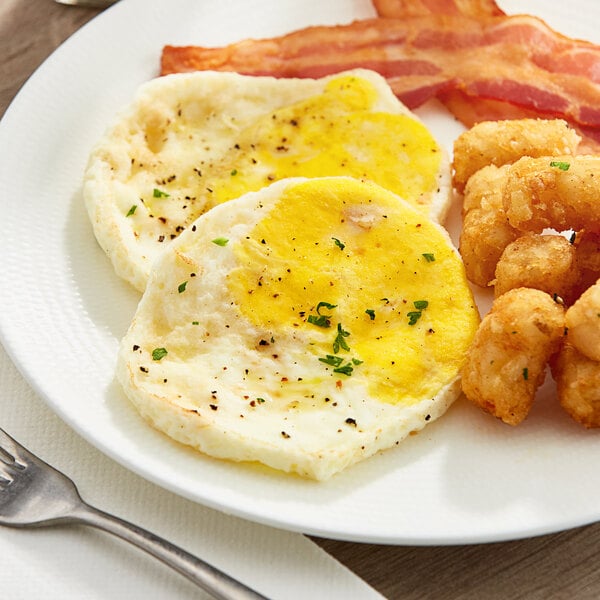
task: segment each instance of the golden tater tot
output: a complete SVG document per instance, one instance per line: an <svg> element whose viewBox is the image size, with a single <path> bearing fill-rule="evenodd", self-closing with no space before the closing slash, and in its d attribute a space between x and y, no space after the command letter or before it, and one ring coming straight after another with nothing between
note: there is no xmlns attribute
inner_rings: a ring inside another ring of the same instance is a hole
<svg viewBox="0 0 600 600"><path fill-rule="evenodd" d="M600 282L597 282L586 290L567 311L565 317L565 323L568 329L568 340L578 351L594 361L600 361Z"/></svg>
<svg viewBox="0 0 600 600"><path fill-rule="evenodd" d="M462 372L462 389L468 399L507 424L516 425L523 421L529 413L538 387L543 383L546 365L550 357L559 349L564 333L564 308L544 292L528 288L517 288L509 291L495 300L490 311L483 319L475 336Z"/></svg>
<svg viewBox="0 0 600 600"><path fill-rule="evenodd" d="M494 292L496 297L500 296L512 288L527 287L544 291L552 296L556 295L569 304L574 300L574 295L579 278L575 247L563 235L542 235L530 233L526 233L507 246L501 256L496 267L495 274Z"/></svg>
<svg viewBox="0 0 600 600"><path fill-rule="evenodd" d="M510 166L504 189L504 208L511 226L524 231L540 232L547 228L551 228L560 231L585 229L589 231L600 232L600 156L568 156L534 158L523 157Z"/></svg>
<svg viewBox="0 0 600 600"><path fill-rule="evenodd" d="M464 190L462 211L463 215L471 210L481 208L488 210L499 210L503 212L504 208L503 201L503 194L504 184L508 173L509 165L498 167L492 165L488 165L477 171L469 180Z"/></svg>
<svg viewBox="0 0 600 600"><path fill-rule="evenodd" d="M496 212L479 209L474 209L464 217L463 226L459 241L459 248L465 267L466 276L472 283L484 287L494 280L497 263L507 245L513 241L519 236L519 232L509 226L505 219Z"/></svg>
<svg viewBox="0 0 600 600"><path fill-rule="evenodd" d="M596 233L584 231L577 234L574 245L576 254L577 265L579 273L579 280L578 284L579 290L579 295L589 287L595 283L600 277L600 233Z"/></svg>
<svg viewBox="0 0 600 600"><path fill-rule="evenodd" d="M593 428L600 427L600 362L593 360L578 352L576 348L565 341L560 351L551 361L552 374L556 382L559 401L564 410L576 421L587 428Z"/></svg>
<svg viewBox="0 0 600 600"><path fill-rule="evenodd" d="M483 166L491 164L498 166L512 163L523 156L536 156L574 154L581 139L579 135L564 120L524 119L493 121L481 122L459 136L454 142L454 186L461 193L469 178Z"/></svg>
<svg viewBox="0 0 600 600"><path fill-rule="evenodd" d="M472 176L465 189L463 209L463 226L459 241L459 247L468 279L477 285L486 286L494 279L497 262L507 245L521 234L509 225L503 207L503 188L508 166L499 167L489 166L483 168Z"/></svg>

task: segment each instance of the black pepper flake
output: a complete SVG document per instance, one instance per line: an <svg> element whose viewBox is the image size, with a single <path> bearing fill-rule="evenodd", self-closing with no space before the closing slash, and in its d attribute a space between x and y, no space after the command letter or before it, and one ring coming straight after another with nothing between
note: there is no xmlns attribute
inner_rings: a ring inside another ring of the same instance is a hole
<svg viewBox="0 0 600 600"><path fill-rule="evenodd" d="M281 431L281 436L285 439L289 439L290 437L290 435L284 431Z"/></svg>
<svg viewBox="0 0 600 600"><path fill-rule="evenodd" d="M134 350L132 351L136 351L139 350L140 346L136 344L134 344L132 348Z"/></svg>
<svg viewBox="0 0 600 600"><path fill-rule="evenodd" d="M214 404L209 404L209 407L214 411L218 410L218 406Z"/></svg>
<svg viewBox="0 0 600 600"><path fill-rule="evenodd" d="M356 420L353 418L347 418L345 421L346 424L356 427L357 425Z"/></svg>
<svg viewBox="0 0 600 600"><path fill-rule="evenodd" d="M146 367L142 366L140 366L140 371L144 373L148 373L149 371L150 370Z"/></svg>
<svg viewBox="0 0 600 600"><path fill-rule="evenodd" d="M429 421L431 419L431 415L429 414L428 413L425 417L425 421Z"/></svg>

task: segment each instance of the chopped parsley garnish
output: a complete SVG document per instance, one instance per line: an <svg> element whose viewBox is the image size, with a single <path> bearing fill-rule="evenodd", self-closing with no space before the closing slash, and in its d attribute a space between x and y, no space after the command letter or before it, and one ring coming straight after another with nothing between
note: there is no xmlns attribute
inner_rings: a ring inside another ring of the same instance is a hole
<svg viewBox="0 0 600 600"><path fill-rule="evenodd" d="M213 239L211 242L219 246L226 246L229 240L227 238L221 237L220 237Z"/></svg>
<svg viewBox="0 0 600 600"><path fill-rule="evenodd" d="M238 172L237 169L232 169L230 173L231 176L233 176L237 175Z"/></svg>
<svg viewBox="0 0 600 600"><path fill-rule="evenodd" d="M528 380L528 369L526 366L523 370L523 378L524 380Z"/></svg>
<svg viewBox="0 0 600 600"><path fill-rule="evenodd" d="M323 307L331 310L332 309L337 307L337 305L331 304L330 303L321 301L317 304L316 311L318 315L321 315L320 310Z"/></svg>
<svg viewBox="0 0 600 600"><path fill-rule="evenodd" d="M570 163L569 162L559 161L551 161L550 164L551 167L555 167L563 171L568 171L570 167Z"/></svg>
<svg viewBox="0 0 600 600"><path fill-rule="evenodd" d="M424 253L421 255L425 258L426 262L433 262L435 261L435 257L434 254L430 253Z"/></svg>
<svg viewBox="0 0 600 600"><path fill-rule="evenodd" d="M156 198L168 197L171 195L170 194L161 190L157 188L154 188L153 193L153 197Z"/></svg>
<svg viewBox="0 0 600 600"><path fill-rule="evenodd" d="M333 240L335 244L340 250L344 250L345 246L345 244L341 241L338 239L334 237L332 237Z"/></svg>
<svg viewBox="0 0 600 600"><path fill-rule="evenodd" d="M322 301L317 304L316 311L318 315L309 315L307 319L308 323L316 325L320 327L330 327L331 323L330 320L332 315L325 315L320 312L321 308L333 309L338 306L327 302Z"/></svg>
<svg viewBox="0 0 600 600"><path fill-rule="evenodd" d="M308 323L316 325L320 327L330 327L331 323L329 317L325 315L309 315L307 319Z"/></svg>
<svg viewBox="0 0 600 600"><path fill-rule="evenodd" d="M422 311L411 311L407 313L407 315L409 320L408 323L410 325L415 325L422 315Z"/></svg>
<svg viewBox="0 0 600 600"><path fill-rule="evenodd" d="M187 281L180 283L178 287L178 292L181 293L185 291L187 285Z"/></svg>
<svg viewBox="0 0 600 600"><path fill-rule="evenodd" d="M126 217L128 217L134 214L137 208L137 205L132 205L126 215Z"/></svg>
<svg viewBox="0 0 600 600"><path fill-rule="evenodd" d="M158 347L160 348L155 348L152 352L152 359L155 361L159 361L163 358L168 354L168 351L163 347Z"/></svg>
<svg viewBox="0 0 600 600"><path fill-rule="evenodd" d="M369 315L370 319L373 320L375 319L375 311L372 309L367 309L366 308L365 313Z"/></svg>
<svg viewBox="0 0 600 600"><path fill-rule="evenodd" d="M344 365L335 367L333 370L334 373L340 373L349 376L351 376L353 372L355 366L361 365L363 361L354 358L348 362Z"/></svg>
<svg viewBox="0 0 600 600"><path fill-rule="evenodd" d="M424 300L419 300L413 302L414 307L418 310L412 311L407 312L408 320L408 325L415 325L422 315L422 311L428 307L428 301Z"/></svg>
<svg viewBox="0 0 600 600"><path fill-rule="evenodd" d="M343 357L331 355L327 354L325 358L321 357L318 360L322 362L331 366L338 367L342 364L343 360L344 360Z"/></svg>
<svg viewBox="0 0 600 600"><path fill-rule="evenodd" d="M199 321L192 321L192 325L199 325Z"/></svg>
<svg viewBox="0 0 600 600"><path fill-rule="evenodd" d="M352 374L353 370L353 366L350 363L346 364L346 365L334 368L332 372L344 374L348 376Z"/></svg>
<svg viewBox="0 0 600 600"><path fill-rule="evenodd" d="M333 343L333 348L334 354L338 354L340 349L341 348L347 351L351 350L350 349L344 338L349 336L350 332L343 330L341 323L338 323L337 328L337 334L335 339Z"/></svg>

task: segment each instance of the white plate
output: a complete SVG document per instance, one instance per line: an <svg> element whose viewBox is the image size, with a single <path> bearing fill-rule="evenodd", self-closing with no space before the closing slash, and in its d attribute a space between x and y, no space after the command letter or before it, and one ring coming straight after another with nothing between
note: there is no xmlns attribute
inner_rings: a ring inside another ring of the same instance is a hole
<svg viewBox="0 0 600 600"><path fill-rule="evenodd" d="M262 523L337 539L404 544L444 544L502 540L553 531L594 521L600 516L600 441L597 433L586 431L560 412L550 384L542 393L528 421L516 429L505 426L460 400L445 417L398 447L348 470L328 483L317 484L255 468L208 459L174 443L144 424L122 395L113 378L116 349L135 309L138 295L114 276L109 263L95 242L81 202L81 179L88 153L119 107L128 102L139 84L156 75L161 47L167 43L217 45L243 38L273 35L311 24L345 22L374 14L368 0L229 0L123 0L81 29L50 57L21 90L0 124L0 206L3 214L0 241L0 326L2 341L23 374L50 406L87 440L125 466L164 487L203 504ZM599 41L600 4L593 0L579 0L573 13L567 3L503 1L509 12L526 11L543 15L551 24L568 34ZM419 112L448 148L460 127L438 108L430 106ZM1 402L13 402L17 411L19 398L2 398Z"/></svg>

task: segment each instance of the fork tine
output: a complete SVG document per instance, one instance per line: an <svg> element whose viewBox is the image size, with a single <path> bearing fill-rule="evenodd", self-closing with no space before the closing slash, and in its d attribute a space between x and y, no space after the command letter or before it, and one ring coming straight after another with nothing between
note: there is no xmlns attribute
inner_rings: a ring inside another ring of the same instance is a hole
<svg viewBox="0 0 600 600"><path fill-rule="evenodd" d="M2 485L6 485L12 482L14 478L10 471L10 467L4 463L0 461L0 488Z"/></svg>
<svg viewBox="0 0 600 600"><path fill-rule="evenodd" d="M15 463L20 466L25 466L30 455L28 451L2 429L0 427L0 462L4 462L7 464L11 464Z"/></svg>

